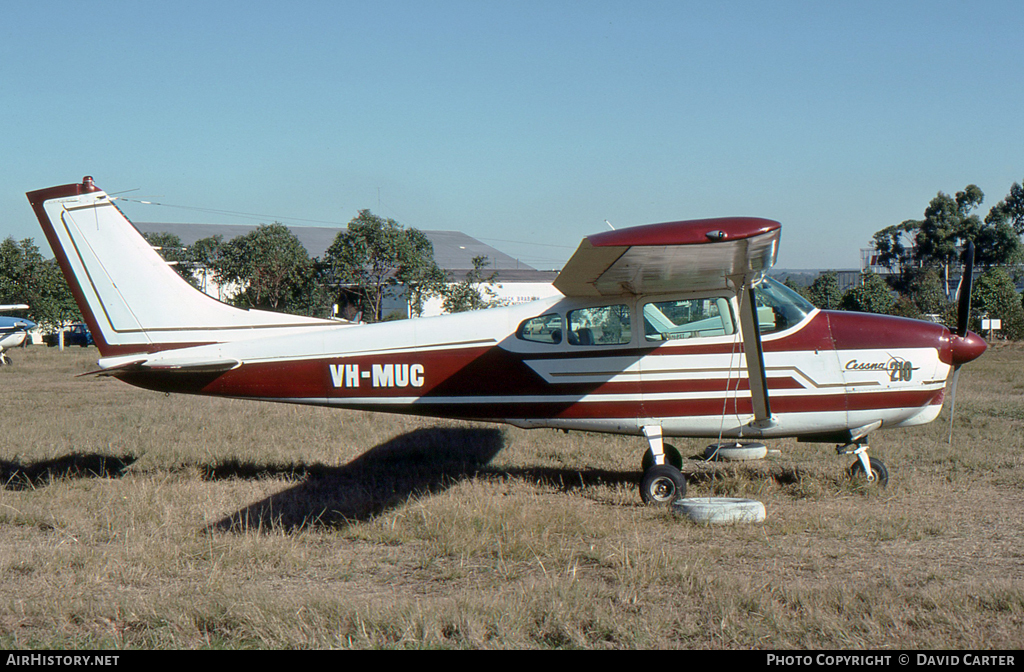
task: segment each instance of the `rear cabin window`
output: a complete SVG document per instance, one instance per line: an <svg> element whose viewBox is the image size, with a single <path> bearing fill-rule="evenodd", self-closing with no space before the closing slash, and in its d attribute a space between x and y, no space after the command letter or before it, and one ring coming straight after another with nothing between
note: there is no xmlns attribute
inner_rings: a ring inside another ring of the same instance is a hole
<svg viewBox="0 0 1024 672"><path fill-rule="evenodd" d="M632 334L629 307L624 305L617 305L586 308L570 311L567 316L568 330L568 341L570 345L589 346L614 345L629 344L632 339Z"/></svg>
<svg viewBox="0 0 1024 672"><path fill-rule="evenodd" d="M516 334L519 339L538 343L553 344L562 343L562 317L555 312L526 320L519 325Z"/></svg>
<svg viewBox="0 0 1024 672"><path fill-rule="evenodd" d="M643 312L645 337L649 341L661 341L719 336L734 334L736 329L729 300L723 297L676 300L649 303L644 305Z"/></svg>

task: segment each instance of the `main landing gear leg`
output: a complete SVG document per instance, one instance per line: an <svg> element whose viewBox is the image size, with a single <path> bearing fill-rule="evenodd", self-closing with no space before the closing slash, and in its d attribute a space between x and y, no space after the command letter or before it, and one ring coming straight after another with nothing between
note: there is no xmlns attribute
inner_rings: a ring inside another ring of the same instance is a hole
<svg viewBox="0 0 1024 672"><path fill-rule="evenodd" d="M669 504L685 496L686 482L678 466L669 463L678 455L678 451L664 444L661 427L656 425L643 426L643 432L649 443L649 448L643 464L644 470L640 485L640 496L645 504Z"/></svg>
<svg viewBox="0 0 1024 672"><path fill-rule="evenodd" d="M865 438L853 443L837 446L837 454L842 455L854 454L858 458L849 469L850 478L857 480L863 480L870 484L875 484L883 487L887 486L888 478L887 468L880 459L868 456L867 452L869 447Z"/></svg>

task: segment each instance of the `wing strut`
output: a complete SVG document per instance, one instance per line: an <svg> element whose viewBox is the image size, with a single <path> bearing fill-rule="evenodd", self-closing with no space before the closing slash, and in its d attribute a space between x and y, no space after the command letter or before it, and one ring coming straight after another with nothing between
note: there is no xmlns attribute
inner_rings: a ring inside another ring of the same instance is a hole
<svg viewBox="0 0 1024 672"><path fill-rule="evenodd" d="M753 285L745 283L745 291L739 291L740 320L754 418L750 425L756 429L764 429L775 424L771 413L761 337L756 314L756 304Z"/></svg>

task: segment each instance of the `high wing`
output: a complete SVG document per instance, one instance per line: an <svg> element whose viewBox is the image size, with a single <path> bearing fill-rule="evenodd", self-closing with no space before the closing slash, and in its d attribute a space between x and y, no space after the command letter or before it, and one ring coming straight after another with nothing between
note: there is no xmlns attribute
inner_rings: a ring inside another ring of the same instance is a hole
<svg viewBox="0 0 1024 672"><path fill-rule="evenodd" d="M0 306L0 312L4 312L22 310L28 310L30 307L26 304L4 304Z"/></svg>
<svg viewBox="0 0 1024 672"><path fill-rule="evenodd" d="M739 217L661 223L592 235L584 240L553 283L566 296L593 297L651 294L684 290L689 291L728 290L737 293L740 312L740 322L754 414L754 423L762 429L772 423L763 355L752 287L759 281L776 260L781 228L780 222L761 218Z"/></svg>
<svg viewBox="0 0 1024 672"><path fill-rule="evenodd" d="M696 220L664 223L606 232L586 237L554 282L555 287L567 296L590 297L661 293L684 289L698 291L720 289L739 290L757 280L775 263L781 229L781 223L766 219L746 217Z"/></svg>

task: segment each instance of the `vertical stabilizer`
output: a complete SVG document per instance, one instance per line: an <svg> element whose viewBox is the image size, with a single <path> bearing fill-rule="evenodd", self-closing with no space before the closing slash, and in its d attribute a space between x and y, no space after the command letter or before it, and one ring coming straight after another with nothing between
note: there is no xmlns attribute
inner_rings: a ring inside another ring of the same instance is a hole
<svg viewBox="0 0 1024 672"><path fill-rule="evenodd" d="M81 183L34 191L27 195L101 353L105 356L148 352L271 335L268 330L299 329L335 324L330 321L264 311L240 309L223 303L192 287L171 268L113 203L110 197L94 185L90 176Z"/></svg>

